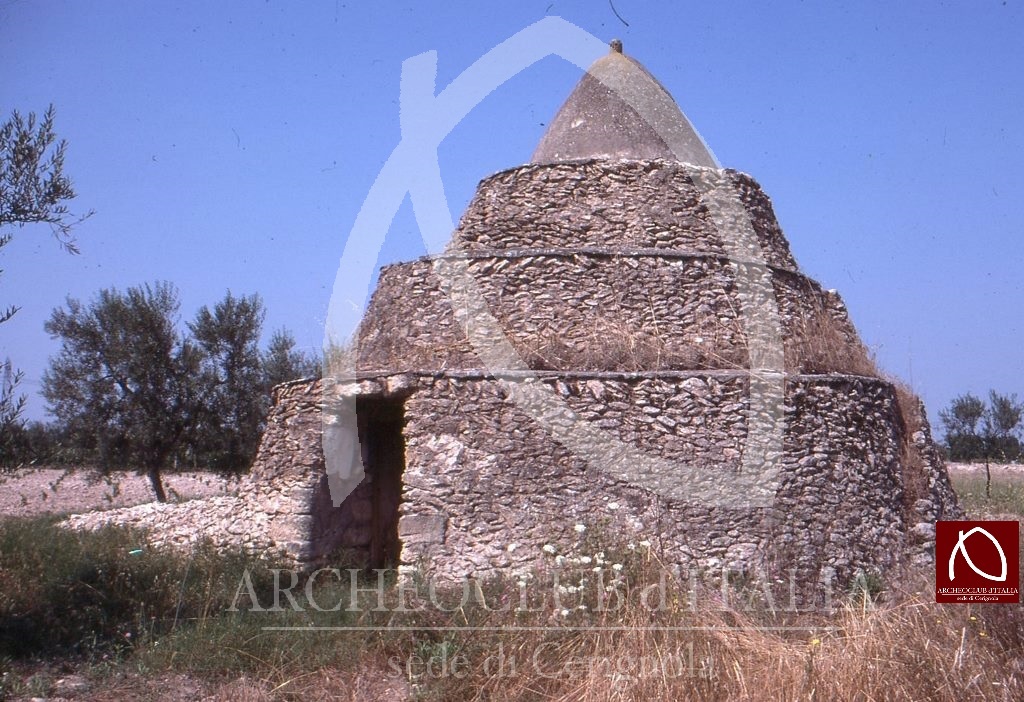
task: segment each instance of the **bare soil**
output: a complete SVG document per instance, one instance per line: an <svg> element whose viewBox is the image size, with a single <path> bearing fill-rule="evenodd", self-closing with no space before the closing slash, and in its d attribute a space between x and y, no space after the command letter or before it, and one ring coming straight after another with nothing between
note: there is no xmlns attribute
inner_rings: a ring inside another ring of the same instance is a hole
<svg viewBox="0 0 1024 702"><path fill-rule="evenodd" d="M48 514L58 515L129 506L154 501L155 498L147 478L132 471L120 472L104 477L96 471L85 467L72 469L40 467L0 472L0 516L34 516ZM237 488L237 478L229 479L207 472L183 472L164 475L164 484L169 500L180 501L202 497L230 494Z"/></svg>
<svg viewBox="0 0 1024 702"><path fill-rule="evenodd" d="M1018 464L1004 464L992 463L990 466L993 478L1000 478L1004 477L1013 478L1019 478L1024 477L1024 463ZM951 462L947 464L948 471L952 473L968 475L979 474L984 474L985 468L984 463L957 463Z"/></svg>

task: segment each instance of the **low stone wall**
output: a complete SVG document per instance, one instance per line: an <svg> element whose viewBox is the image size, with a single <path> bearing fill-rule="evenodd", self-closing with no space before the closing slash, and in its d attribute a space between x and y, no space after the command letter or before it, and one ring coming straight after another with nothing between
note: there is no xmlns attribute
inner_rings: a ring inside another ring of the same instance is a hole
<svg viewBox="0 0 1024 702"><path fill-rule="evenodd" d="M240 482L237 494L177 503L149 503L132 507L73 515L61 524L76 529L94 529L110 523L148 530L151 545L187 548L206 540L221 549L241 549L302 564L314 564L331 555L336 549L351 546L357 550L368 542L368 518L358 493L342 508L334 509L328 491L320 439L322 416L322 387L316 381L295 381L275 388L273 405L252 470Z"/></svg>
<svg viewBox="0 0 1024 702"><path fill-rule="evenodd" d="M910 559L928 559L930 524L960 512L925 423L908 434L894 386L876 378L835 375L786 378L779 452L767 456L779 470L771 503L746 507L742 498L718 505L686 497L686 489L726 482L738 471L748 443L749 375L739 371L539 374L532 380L512 372L500 380L474 372L422 373L367 378L356 384L306 380L279 387L258 458L237 495L174 505L149 505L69 518L66 524L80 529L114 522L149 528L154 545L186 546L206 537L221 547L242 547L312 566L341 553L351 561L366 560L372 539L371 475L339 508L330 503L321 445L323 412L330 414L340 397L395 398L404 403L405 465L397 526L403 567L450 578L529 570L540 562L544 545L562 548L574 538L575 524L619 540L648 540L665 564L704 568L764 568L813 580L827 567L843 579L861 571L880 572ZM554 402L544 422L567 425L578 435L597 428L604 462L559 442L511 397L529 385ZM677 492L653 489L635 468L638 455L692 472L693 478L675 480Z"/></svg>

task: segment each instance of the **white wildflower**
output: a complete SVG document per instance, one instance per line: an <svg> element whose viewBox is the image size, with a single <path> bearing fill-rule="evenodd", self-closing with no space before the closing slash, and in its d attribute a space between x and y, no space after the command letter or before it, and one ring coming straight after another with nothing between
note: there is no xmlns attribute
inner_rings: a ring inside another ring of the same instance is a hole
<svg viewBox="0 0 1024 702"><path fill-rule="evenodd" d="M607 506L609 510L614 511L619 509L620 507L619 503L615 502L610 502Z"/></svg>
<svg viewBox="0 0 1024 702"><path fill-rule="evenodd" d="M591 557L587 556L583 556L581 557L580 558L580 562L585 565L589 565L592 561Z"/></svg>
<svg viewBox="0 0 1024 702"><path fill-rule="evenodd" d="M578 523L574 525L574 530L578 533L582 533L586 531L586 527L583 523Z"/></svg>
<svg viewBox="0 0 1024 702"><path fill-rule="evenodd" d="M623 567L623 565L619 563L616 563L611 566L613 570L617 572L622 571Z"/></svg>
<svg viewBox="0 0 1024 702"><path fill-rule="evenodd" d="M544 544L542 549L545 553L552 554L556 554L556 549L553 545L549 544Z"/></svg>

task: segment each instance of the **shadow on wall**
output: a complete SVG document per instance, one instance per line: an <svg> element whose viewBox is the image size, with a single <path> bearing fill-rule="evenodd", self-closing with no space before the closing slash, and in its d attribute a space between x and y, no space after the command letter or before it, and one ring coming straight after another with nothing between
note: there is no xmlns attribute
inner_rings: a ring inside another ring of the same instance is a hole
<svg viewBox="0 0 1024 702"><path fill-rule="evenodd" d="M404 417L404 403L402 399L386 398L358 398L357 405L359 438L366 476L362 482L344 501L340 507L334 507L326 474L322 475L314 491L311 507L313 517L310 560L317 563L331 560L366 568L389 568L398 566L400 551L398 521L402 490L402 477L405 466Z"/></svg>

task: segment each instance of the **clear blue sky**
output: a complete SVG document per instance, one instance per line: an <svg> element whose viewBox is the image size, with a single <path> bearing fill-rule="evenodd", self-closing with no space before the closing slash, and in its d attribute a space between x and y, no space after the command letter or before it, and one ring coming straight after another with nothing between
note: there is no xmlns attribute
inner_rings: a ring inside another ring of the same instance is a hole
<svg viewBox="0 0 1024 702"><path fill-rule="evenodd" d="M1021 309L1024 262L1024 9L1020 0L961 2L613 2L626 27L604 0L482 3L230 2L75 2L0 0L0 115L57 107L57 129L69 142L67 166L79 193L74 208L97 211L78 231L79 257L61 253L46 230L22 229L0 255L0 302L22 304L21 313L0 328L0 357L9 356L27 375L31 419L45 416L38 381L57 344L43 332L43 322L67 295L88 300L101 288L169 279L181 289L183 320L230 291L262 294L268 309L266 332L286 325L304 348L317 348L340 255L363 198L399 138L398 87L403 59L437 49L439 89L499 42L547 14L561 16L603 39L617 38L667 86L723 164L749 173L762 182L804 272L841 292L862 335L886 371L910 381L935 415L955 394L992 388L1024 394ZM452 211L460 214L480 177L527 161L546 124L579 78L578 68L551 57L513 79L479 106L442 144L441 164ZM381 262L409 259L425 252L406 204L381 252Z"/></svg>

